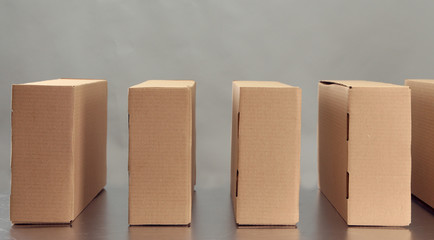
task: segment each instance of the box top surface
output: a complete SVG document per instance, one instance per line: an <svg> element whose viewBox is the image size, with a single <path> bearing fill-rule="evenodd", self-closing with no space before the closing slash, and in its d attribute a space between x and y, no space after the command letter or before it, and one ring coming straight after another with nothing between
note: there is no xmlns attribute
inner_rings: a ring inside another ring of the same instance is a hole
<svg viewBox="0 0 434 240"><path fill-rule="evenodd" d="M406 79L406 83L407 81L412 82L416 82L429 83L434 84L434 79Z"/></svg>
<svg viewBox="0 0 434 240"><path fill-rule="evenodd" d="M192 80L149 80L136 85L135 85L129 88L180 88L193 87L196 83Z"/></svg>
<svg viewBox="0 0 434 240"><path fill-rule="evenodd" d="M107 80L93 79L56 79L52 80L49 80L33 82L20 84L13 84L16 85L29 85L52 86L76 86L94 83L99 82L104 82Z"/></svg>
<svg viewBox="0 0 434 240"><path fill-rule="evenodd" d="M233 84L236 85L240 87L244 87L259 88L257 87L266 88L298 88L296 87L279 82L275 81L234 81Z"/></svg>
<svg viewBox="0 0 434 240"><path fill-rule="evenodd" d="M327 84L335 84L340 85L351 88L369 88L376 87L395 88L409 88L406 86L398 85L394 84L379 82L360 80L321 80L320 83Z"/></svg>

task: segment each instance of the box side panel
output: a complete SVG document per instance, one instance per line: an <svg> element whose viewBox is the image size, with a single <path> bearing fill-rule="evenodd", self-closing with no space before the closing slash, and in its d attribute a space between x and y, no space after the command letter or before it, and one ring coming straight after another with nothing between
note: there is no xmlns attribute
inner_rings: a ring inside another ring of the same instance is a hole
<svg viewBox="0 0 434 240"><path fill-rule="evenodd" d="M349 138L349 159L348 168L349 176L348 225L368 225L399 226L408 225L411 220L411 195L410 191L411 169L411 121L410 90L406 88L354 88L350 90L349 103L350 111Z"/></svg>
<svg viewBox="0 0 434 240"><path fill-rule="evenodd" d="M337 210L342 217L347 221L347 177L348 155L347 131L348 95L349 88L341 85L331 84L331 85L320 83L319 88L318 138L318 160L319 180L320 190Z"/></svg>
<svg viewBox="0 0 434 240"><path fill-rule="evenodd" d="M195 82L191 88L191 89L192 109L191 108L192 120L192 124L191 128L192 132L192 154L191 152L192 160L192 186L193 190L192 193L194 191L194 187L196 184L196 86Z"/></svg>
<svg viewBox="0 0 434 240"><path fill-rule="evenodd" d="M10 218L13 223L69 223L73 218L72 210L73 206L72 157L72 134L73 94L72 87L34 86L14 85L12 93L12 139L11 184Z"/></svg>
<svg viewBox="0 0 434 240"><path fill-rule="evenodd" d="M433 160L434 152L434 81L430 82L420 82L406 81L406 85L410 86L411 92L412 126L412 193L432 207L434 207L434 189L433 185L434 181L434 162Z"/></svg>
<svg viewBox="0 0 434 240"><path fill-rule="evenodd" d="M298 221L300 170L300 126L301 104L301 91L297 88L249 88L240 87L240 104L238 178L237 223L243 225L295 225Z"/></svg>
<svg viewBox="0 0 434 240"><path fill-rule="evenodd" d="M237 177L238 163L238 140L239 112L239 97L240 89L238 85L234 82L232 88L232 123L231 132L232 130L231 139L231 194L232 202L234 213L235 218L237 218L237 199L238 181Z"/></svg>
<svg viewBox="0 0 434 240"><path fill-rule="evenodd" d="M76 217L86 206L101 190L106 185L106 150L107 128L107 82L103 81L74 87L74 132L73 145L74 179L74 217Z"/></svg>
<svg viewBox="0 0 434 240"><path fill-rule="evenodd" d="M191 88L138 88L129 90L129 225L149 225L153 224L176 225L180 224L185 225L191 223L192 185L192 109Z"/></svg>

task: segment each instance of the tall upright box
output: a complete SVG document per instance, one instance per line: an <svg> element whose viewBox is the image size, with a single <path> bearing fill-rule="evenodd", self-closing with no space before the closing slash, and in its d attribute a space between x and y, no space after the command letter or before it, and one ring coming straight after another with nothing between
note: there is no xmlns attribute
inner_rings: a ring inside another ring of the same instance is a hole
<svg viewBox="0 0 434 240"><path fill-rule="evenodd" d="M59 79L45 81L12 85L12 141L10 219L15 224L71 223L93 198L102 190L106 183L106 147L107 125L107 82L103 80Z"/></svg>
<svg viewBox="0 0 434 240"><path fill-rule="evenodd" d="M410 225L411 220L411 195L410 191L411 171L411 99L409 87L383 83L364 81L320 81L319 86L318 158L320 190L327 198L349 225L400 226Z"/></svg>
<svg viewBox="0 0 434 240"><path fill-rule="evenodd" d="M129 88L128 98L129 128L129 221L129 225L189 225L191 221L192 197L195 181L195 82L179 80L150 80Z"/></svg>
<svg viewBox="0 0 434 240"><path fill-rule="evenodd" d="M257 81L233 81L232 134L231 194L236 224L241 225L295 225L299 219L300 154L301 96L301 89L277 82Z"/></svg>
<svg viewBox="0 0 434 240"><path fill-rule="evenodd" d="M427 204L434 208L434 80L416 79L409 79L404 83L411 88L412 95L412 163L412 193Z"/></svg>

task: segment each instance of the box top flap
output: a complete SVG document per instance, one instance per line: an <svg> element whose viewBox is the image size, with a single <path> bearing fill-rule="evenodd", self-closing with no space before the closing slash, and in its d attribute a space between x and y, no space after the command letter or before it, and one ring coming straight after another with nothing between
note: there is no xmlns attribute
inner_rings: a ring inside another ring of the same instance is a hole
<svg viewBox="0 0 434 240"><path fill-rule="evenodd" d="M141 83L133 86L129 88L190 88L194 86L195 85L195 81L191 80L148 80L146 81Z"/></svg>
<svg viewBox="0 0 434 240"><path fill-rule="evenodd" d="M96 79L56 79L52 80L49 80L33 82L20 84L13 84L16 85L31 85L50 86L76 86L94 83L99 82L106 82L106 80Z"/></svg>
<svg viewBox="0 0 434 240"><path fill-rule="evenodd" d="M259 87L272 88L299 88L279 82L273 81L242 81L236 80L238 81L233 81L233 84L238 86L239 87L248 87L255 88Z"/></svg>
<svg viewBox="0 0 434 240"><path fill-rule="evenodd" d="M403 86L394 84L379 82L368 81L362 80L321 80L320 83L327 84L334 84L344 86L350 88L360 88L367 87L365 88L374 87L378 87L397 88L406 88L406 86Z"/></svg>

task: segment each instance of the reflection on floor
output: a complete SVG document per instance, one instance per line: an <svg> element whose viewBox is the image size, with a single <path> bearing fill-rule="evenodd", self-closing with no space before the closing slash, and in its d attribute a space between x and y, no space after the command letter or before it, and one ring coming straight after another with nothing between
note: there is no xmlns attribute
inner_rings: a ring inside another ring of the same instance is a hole
<svg viewBox="0 0 434 240"><path fill-rule="evenodd" d="M43 226L26 225L22 226L11 226L9 219L9 196L4 194L0 195L0 239L69 239L73 240L92 239L190 239L247 239L252 240L259 239L346 239L351 240L368 239L390 239L397 240L420 239L434 239L434 210L415 198L412 199L412 224L406 228L356 227L347 227L346 223L323 195L316 189L301 189L300 196L300 221L295 228L281 228L277 229L261 228L238 228L235 223L228 188L214 189L199 189L195 192L193 200L193 221L190 227L148 227L144 226L128 227L128 189L109 188L99 194L71 225Z"/></svg>

